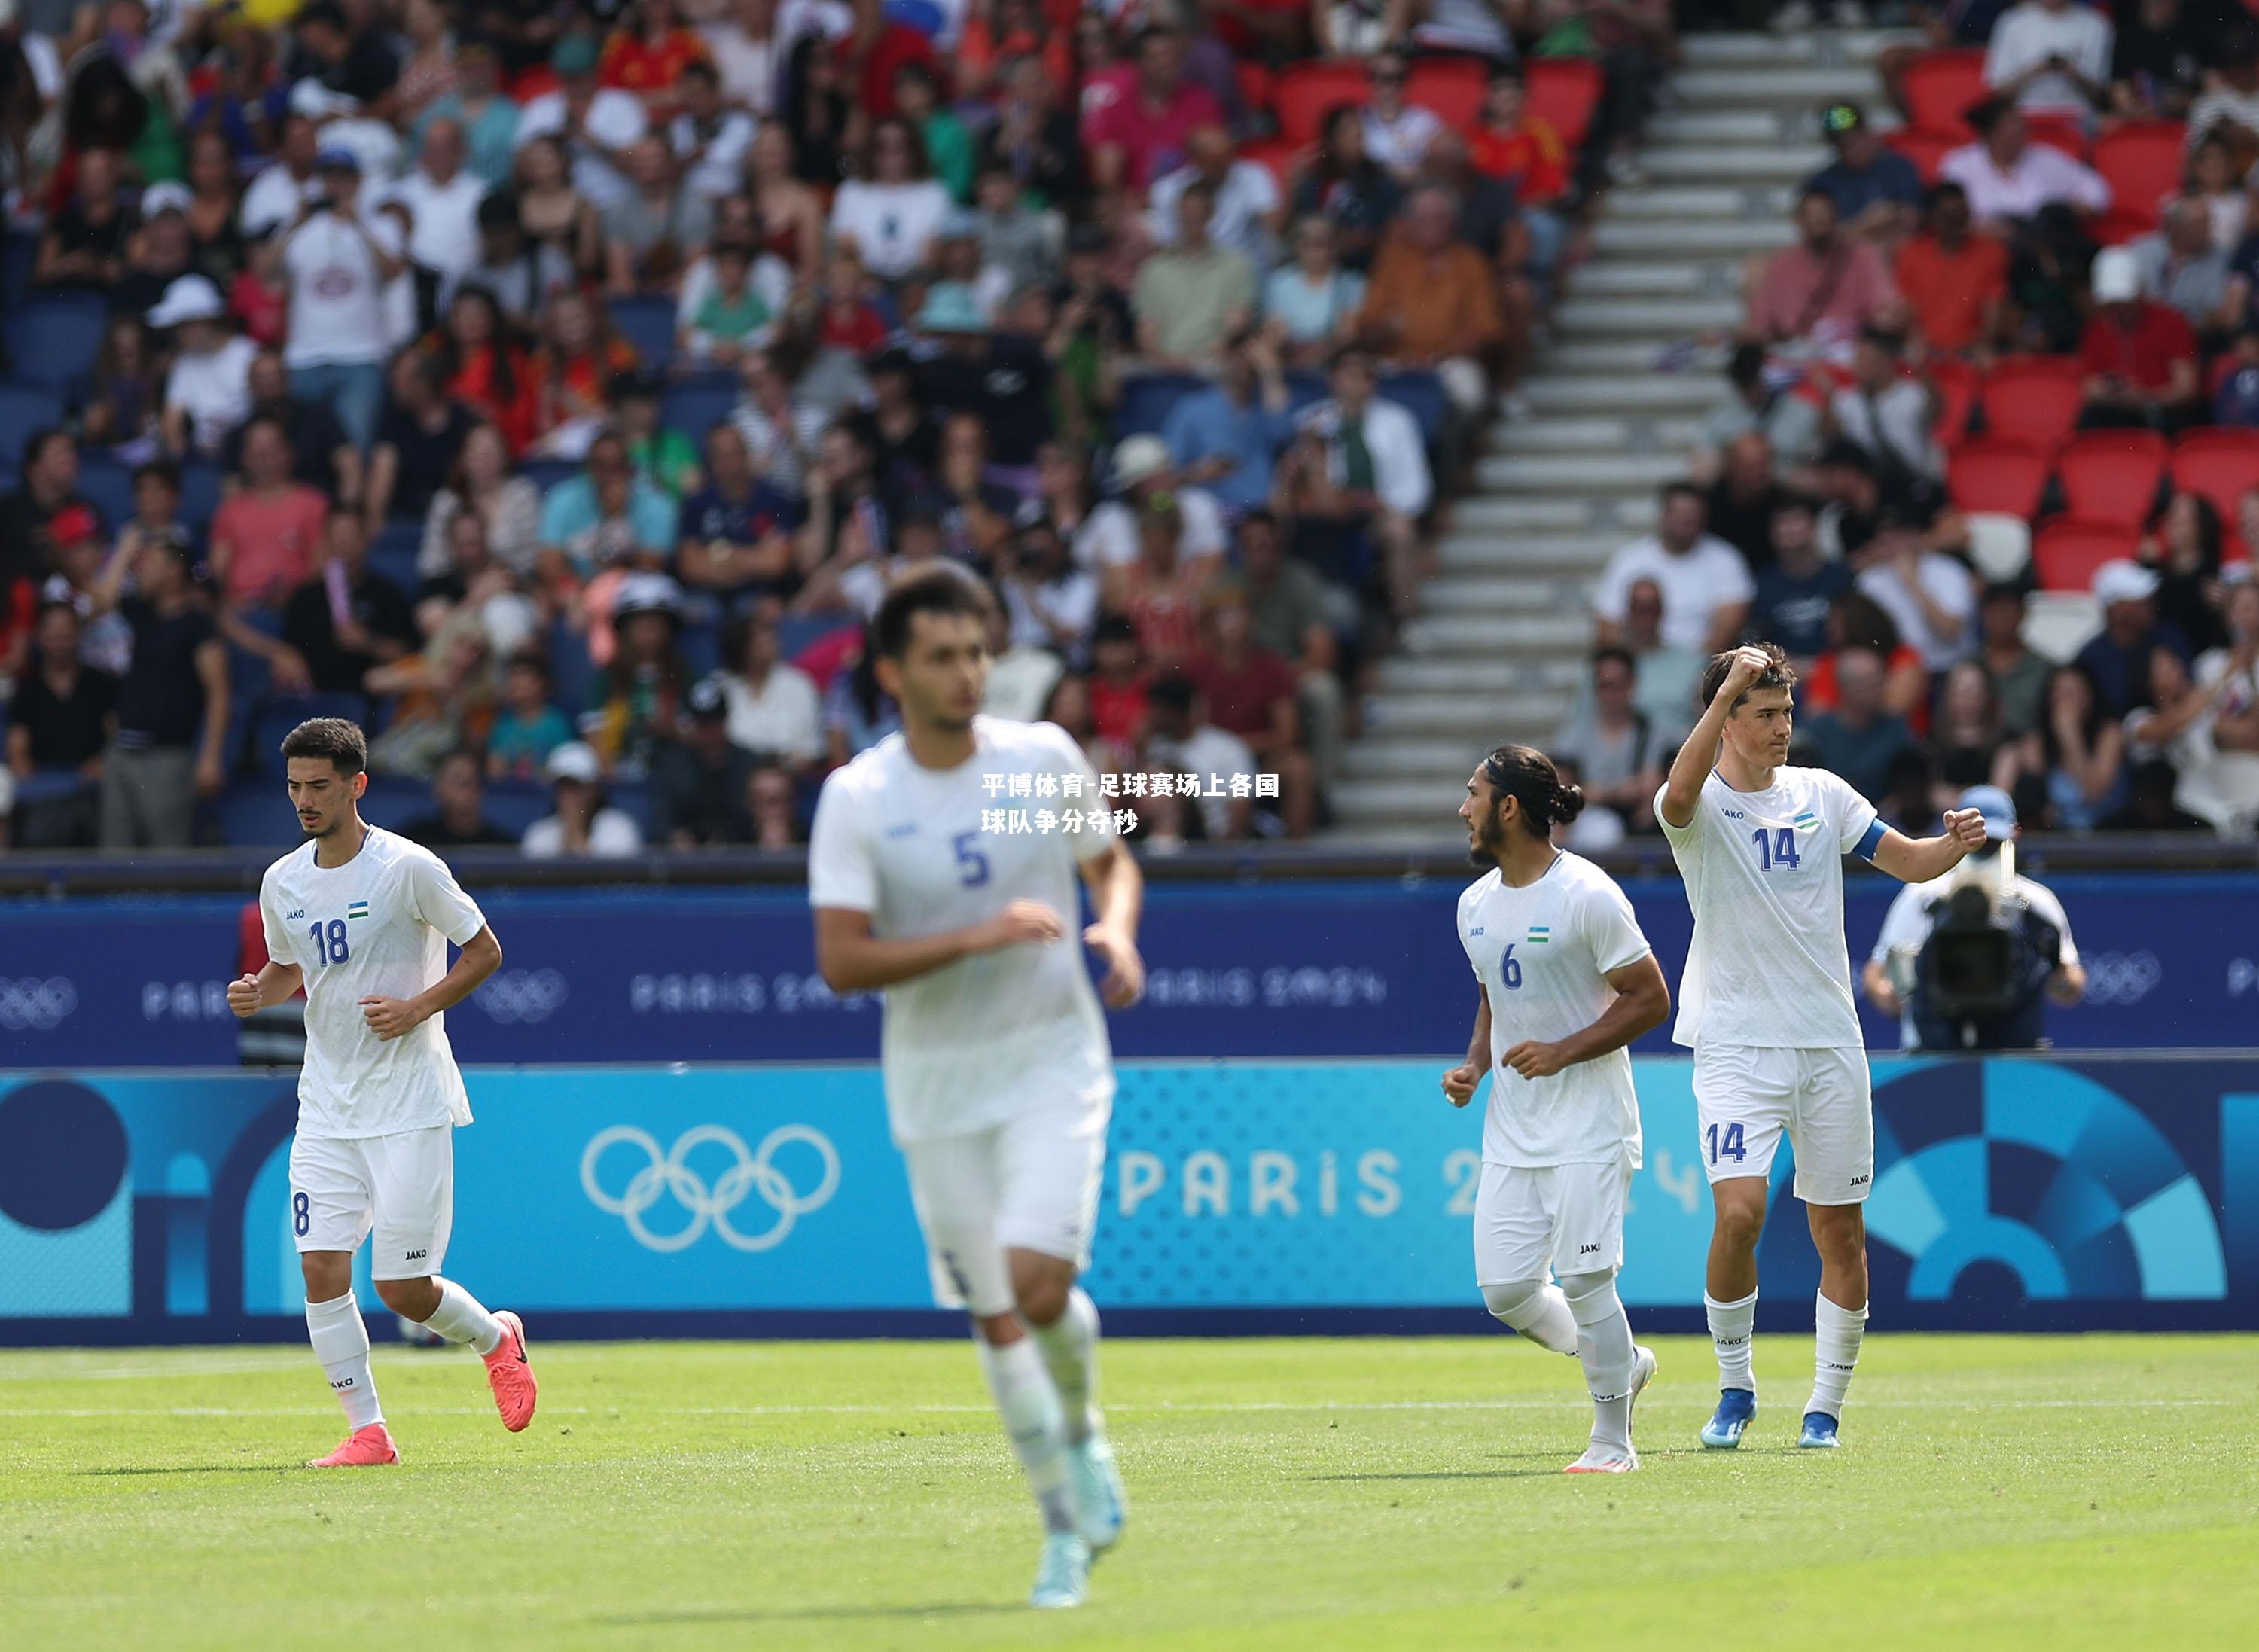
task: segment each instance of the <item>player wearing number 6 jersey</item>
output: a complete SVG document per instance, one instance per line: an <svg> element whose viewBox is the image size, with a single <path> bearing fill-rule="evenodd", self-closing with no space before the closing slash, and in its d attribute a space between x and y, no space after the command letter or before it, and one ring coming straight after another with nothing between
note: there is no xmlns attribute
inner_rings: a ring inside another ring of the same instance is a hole
<svg viewBox="0 0 2259 1652"><path fill-rule="evenodd" d="M1562 783L1550 760L1528 747L1504 745L1491 751L1470 781L1459 815L1470 830L1470 860L1490 870L1458 901L1458 934L1480 986L1467 1060L1443 1076L1443 1089L1455 1107L1469 1103L1486 1069L1492 1080L1473 1228L1477 1283L1491 1312L1533 1342L1580 1360L1596 1411L1588 1449L1568 1472L1622 1473L1639 1466L1631 1435L1632 1405L1656 1370L1653 1354L1635 1345L1614 1281L1622 1262L1621 1228L1629 1177L1641 1162L1641 1128L1627 1045L1667 1018L1669 988L1621 890L1594 865L1553 847L1550 832L1582 809L1580 789Z"/></svg>
<svg viewBox="0 0 2259 1652"><path fill-rule="evenodd" d="M1057 1608L1082 1604L1091 1557L1119 1537L1125 1514L1122 1487L1094 1405L1097 1312L1075 1281L1088 1259L1114 1085L1106 1023L1072 930L1081 876L1097 918L1080 937L1109 965L1101 989L1115 1008L1135 1002L1144 979L1134 937L1143 890L1137 868L1115 837L1088 759L1062 728L979 716L988 668L986 639L994 600L951 566L909 574L886 594L871 629L878 680L901 708L902 728L826 779L810 837L809 885L818 967L839 992L886 989L881 1061L891 1130L903 1154L940 1300L969 1309L985 1376L1044 1519L1046 1537L1031 1604ZM993 830L987 815L1018 810L1030 830Z"/></svg>
<svg viewBox="0 0 2259 1652"><path fill-rule="evenodd" d="M372 1273L378 1295L397 1314L481 1354L505 1428L525 1428L538 1397L517 1315L488 1310L439 1272L453 1225L453 1128L471 1122L467 1093L444 1029L443 1015L499 967L502 949L477 907L430 851L360 821L356 803L366 789L367 743L360 728L342 719L320 718L300 723L282 742L289 791L309 841L267 869L260 894L268 963L229 986L230 1008L245 1018L305 988L307 1043L289 1168L292 1224L304 1277L309 1335L351 1426L346 1440L312 1467L380 1466L399 1460L372 1382L369 1338L352 1289L353 1253L373 1237ZM450 941L462 950L452 968L445 957Z"/></svg>
<svg viewBox="0 0 2259 1652"><path fill-rule="evenodd" d="M1700 1149L1714 1200L1705 1303L1721 1371L1721 1401L1700 1435L1706 1447L1733 1448L1757 1410L1751 1348L1757 1287L1756 1250L1764 1221L1772 1159L1784 1130L1794 1150L1796 1195L1805 1202L1822 1271L1816 1305L1815 1380L1798 1443L1832 1448L1866 1322L1868 1288L1863 1205L1871 1185L1874 1153L1870 1078L1852 994L1842 907L1842 855L1854 852L1909 883L1941 877L1985 839L1977 810L1948 811L1943 836L1913 841L1881 823L1872 805L1832 773L1787 765L1796 677L1781 648L1766 643L1716 655L1701 679L1705 710L1657 795L1657 814L1680 868L1695 918L1674 1039L1692 1048Z"/></svg>

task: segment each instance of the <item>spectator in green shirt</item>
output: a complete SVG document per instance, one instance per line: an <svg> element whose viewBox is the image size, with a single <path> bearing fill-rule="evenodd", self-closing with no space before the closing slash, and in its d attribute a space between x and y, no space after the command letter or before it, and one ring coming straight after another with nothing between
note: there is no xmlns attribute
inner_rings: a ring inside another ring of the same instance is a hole
<svg viewBox="0 0 2259 1652"><path fill-rule="evenodd" d="M698 450L684 433L661 425L660 386L655 378L641 372L616 374L609 386L610 396L636 475L677 501L701 487L702 476Z"/></svg>
<svg viewBox="0 0 2259 1652"><path fill-rule="evenodd" d="M917 127L926 148L931 175L944 185L956 203L969 205L973 194L975 153L972 139L963 123L941 101L938 86L930 68L919 62L908 62L896 72L894 88L899 114Z"/></svg>

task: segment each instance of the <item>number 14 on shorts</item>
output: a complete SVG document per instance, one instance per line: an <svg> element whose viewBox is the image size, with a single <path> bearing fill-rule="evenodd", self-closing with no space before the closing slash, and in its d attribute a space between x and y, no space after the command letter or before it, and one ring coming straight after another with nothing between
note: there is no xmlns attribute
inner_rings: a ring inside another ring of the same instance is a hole
<svg viewBox="0 0 2259 1652"><path fill-rule="evenodd" d="M1740 1163L1746 1159L1743 1123L1736 1122L1727 1123L1722 1128L1715 1122L1707 1126L1705 1133L1709 1163L1714 1165L1725 1157Z"/></svg>

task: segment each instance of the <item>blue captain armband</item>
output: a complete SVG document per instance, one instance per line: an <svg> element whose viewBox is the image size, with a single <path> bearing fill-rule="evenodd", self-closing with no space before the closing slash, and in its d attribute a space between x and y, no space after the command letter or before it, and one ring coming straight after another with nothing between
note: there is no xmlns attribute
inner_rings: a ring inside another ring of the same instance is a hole
<svg viewBox="0 0 2259 1652"><path fill-rule="evenodd" d="M1854 852L1858 858L1871 862L1888 830L1883 822L1878 818L1872 822L1856 846Z"/></svg>

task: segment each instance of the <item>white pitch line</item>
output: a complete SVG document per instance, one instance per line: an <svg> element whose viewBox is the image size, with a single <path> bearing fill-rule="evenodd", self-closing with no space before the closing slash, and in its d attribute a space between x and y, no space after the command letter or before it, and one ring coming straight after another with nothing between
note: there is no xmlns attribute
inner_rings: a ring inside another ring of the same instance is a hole
<svg viewBox="0 0 2259 1652"><path fill-rule="evenodd" d="M1583 1401L1534 1398L1419 1401L1335 1401L1168 1402L1108 1405L1108 1411L1133 1414L1222 1414L1315 1412L1383 1413L1581 1410ZM866 1405L780 1405L688 1407L634 1406L621 1407L542 1406L540 1415L616 1416L624 1421L645 1416L799 1416L993 1415L989 1405L924 1404L893 1406ZM2219 1398L1947 1400L1875 1397L1860 1400L1860 1408L1956 1410L2213 1408L2243 1403ZM0 1407L0 1418L206 1417L289 1417L331 1415L332 1406L264 1408L207 1406L79 1408ZM388 1407L396 1414L406 1416L487 1415L489 1406Z"/></svg>

